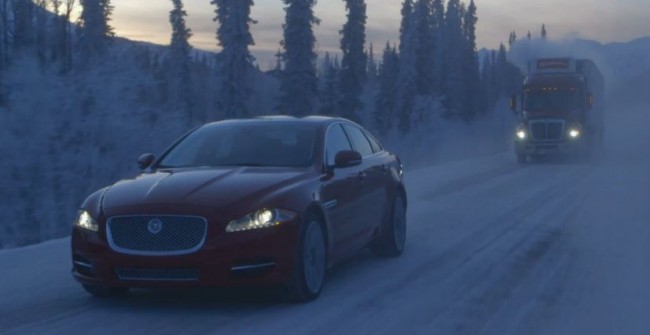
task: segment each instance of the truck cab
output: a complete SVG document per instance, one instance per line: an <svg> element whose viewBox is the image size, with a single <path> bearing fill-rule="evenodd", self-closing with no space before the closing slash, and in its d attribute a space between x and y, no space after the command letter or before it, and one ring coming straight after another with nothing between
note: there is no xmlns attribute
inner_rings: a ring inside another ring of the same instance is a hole
<svg viewBox="0 0 650 335"><path fill-rule="evenodd" d="M518 125L515 135L515 154L520 163L527 163L529 158L553 154L562 154L571 155L589 153L593 147L601 144L604 131L602 112L595 104L596 97L595 93L602 94L602 77L592 61L564 58L560 59L541 59L529 63L528 75L524 81L520 98L514 97L511 101L511 107L518 117ZM521 103L521 108L517 108L518 99Z"/></svg>

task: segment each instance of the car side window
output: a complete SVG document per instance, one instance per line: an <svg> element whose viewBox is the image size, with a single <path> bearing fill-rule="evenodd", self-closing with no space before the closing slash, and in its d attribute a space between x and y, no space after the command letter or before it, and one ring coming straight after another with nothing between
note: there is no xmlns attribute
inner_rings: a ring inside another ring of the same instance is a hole
<svg viewBox="0 0 650 335"><path fill-rule="evenodd" d="M370 143L367 137L363 134L362 130L354 126L344 125L346 131L350 137L354 150L358 151L362 157L370 156L374 153Z"/></svg>
<svg viewBox="0 0 650 335"><path fill-rule="evenodd" d="M338 152L345 150L352 150L352 148L348 139L348 138L340 124L335 124L329 128L326 138L326 164L329 166L333 166L335 163L335 157Z"/></svg>
<svg viewBox="0 0 650 335"><path fill-rule="evenodd" d="M366 131L364 131L364 133L369 141L371 145L373 152L376 153L383 151L383 147L381 145L378 140L377 140L370 134Z"/></svg>

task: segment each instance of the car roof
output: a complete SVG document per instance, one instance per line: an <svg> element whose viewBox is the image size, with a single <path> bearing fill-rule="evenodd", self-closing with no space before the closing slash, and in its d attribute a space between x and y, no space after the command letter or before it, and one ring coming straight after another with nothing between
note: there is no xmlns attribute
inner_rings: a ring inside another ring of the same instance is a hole
<svg viewBox="0 0 650 335"><path fill-rule="evenodd" d="M333 123L340 122L355 124L355 123L347 119L339 117L320 116L316 115L302 117L298 117L282 115L272 115L268 116L261 116L252 118L230 119L209 123L208 125L227 124L237 123L239 124L243 123L248 124L263 124L271 122L273 123L292 124L308 124L326 126Z"/></svg>

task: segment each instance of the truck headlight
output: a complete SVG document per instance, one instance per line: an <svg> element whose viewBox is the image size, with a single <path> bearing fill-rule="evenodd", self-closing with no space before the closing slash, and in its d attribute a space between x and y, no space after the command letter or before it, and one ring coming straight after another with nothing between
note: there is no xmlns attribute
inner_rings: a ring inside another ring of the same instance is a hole
<svg viewBox="0 0 650 335"><path fill-rule="evenodd" d="M75 227L86 230L94 232L98 232L99 228L99 226L96 220L92 218L90 214L86 211L81 210L77 219L74 224Z"/></svg>
<svg viewBox="0 0 650 335"><path fill-rule="evenodd" d="M575 139L579 138L581 134L579 129L577 129L573 128L575 129L570 129L568 134L570 138Z"/></svg>
<svg viewBox="0 0 650 335"><path fill-rule="evenodd" d="M527 138L527 134L525 130L523 129L519 129L516 131L516 135L519 140L525 140Z"/></svg>
<svg viewBox="0 0 650 335"><path fill-rule="evenodd" d="M278 209L262 209L252 213L251 213L239 219L229 222L226 228L226 232L235 232L252 230L266 228L276 226L284 222L289 221L294 218L296 214L289 211Z"/></svg>

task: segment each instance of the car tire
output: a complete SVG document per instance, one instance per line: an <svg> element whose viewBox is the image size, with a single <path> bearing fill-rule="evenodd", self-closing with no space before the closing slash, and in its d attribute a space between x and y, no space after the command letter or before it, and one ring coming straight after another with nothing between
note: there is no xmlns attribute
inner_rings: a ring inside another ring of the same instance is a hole
<svg viewBox="0 0 650 335"><path fill-rule="evenodd" d="M406 239L406 202L402 194L395 197L391 210L390 218L388 221L386 226L382 228L380 234L375 241L371 244L370 249L375 255L382 257L396 257L401 255L405 247Z"/></svg>
<svg viewBox="0 0 650 335"><path fill-rule="evenodd" d="M130 288L122 287L109 287L97 285L82 285L85 291L90 294L94 297L101 298L107 298L114 297L123 296L127 294Z"/></svg>
<svg viewBox="0 0 650 335"><path fill-rule="evenodd" d="M308 216L301 230L298 251L291 281L288 285L288 293L290 301L299 302L308 302L317 298L322 290L324 282L327 265L327 247L325 235L321 221L316 216Z"/></svg>

